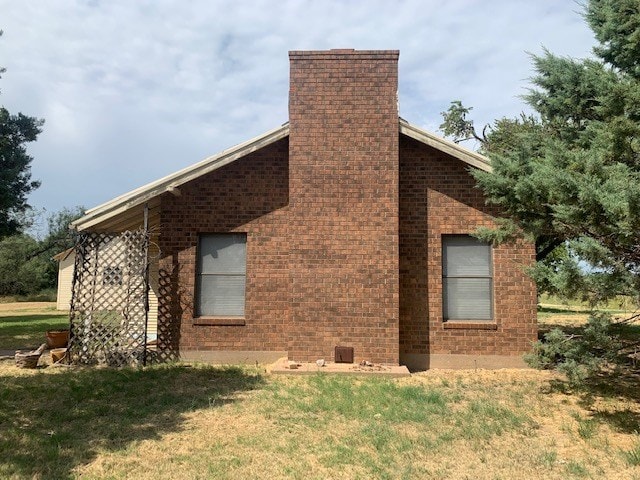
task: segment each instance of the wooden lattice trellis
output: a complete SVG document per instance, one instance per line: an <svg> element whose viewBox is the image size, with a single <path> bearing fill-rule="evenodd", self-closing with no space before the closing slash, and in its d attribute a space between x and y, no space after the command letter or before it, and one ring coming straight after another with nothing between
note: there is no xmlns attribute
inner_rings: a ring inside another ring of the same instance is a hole
<svg viewBox="0 0 640 480"><path fill-rule="evenodd" d="M148 311L148 261L149 235L145 229L114 234L104 233L79 233L75 249L75 266L70 316L70 326L69 359L75 364L92 364L103 363L111 366L142 365L147 361L147 347L146 343Z"/></svg>

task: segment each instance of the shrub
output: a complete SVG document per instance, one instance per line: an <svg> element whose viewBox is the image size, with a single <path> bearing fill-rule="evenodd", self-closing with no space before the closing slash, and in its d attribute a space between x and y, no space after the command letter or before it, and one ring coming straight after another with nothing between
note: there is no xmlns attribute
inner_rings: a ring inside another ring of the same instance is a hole
<svg viewBox="0 0 640 480"><path fill-rule="evenodd" d="M534 343L532 352L524 356L525 360L531 367L541 369L556 369L566 374L569 381L572 385L579 385L606 365L610 365L617 362L622 343L613 331L613 326L610 315L606 313L594 312L589 318L587 324L571 333L564 332L557 327L544 335L543 340Z"/></svg>

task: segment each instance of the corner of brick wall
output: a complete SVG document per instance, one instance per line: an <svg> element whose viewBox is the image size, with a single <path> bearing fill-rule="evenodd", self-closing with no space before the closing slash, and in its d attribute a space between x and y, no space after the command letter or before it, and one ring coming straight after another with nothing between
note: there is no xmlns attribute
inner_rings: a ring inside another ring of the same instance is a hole
<svg viewBox="0 0 640 480"><path fill-rule="evenodd" d="M401 301L400 346L402 354L520 355L530 350L532 342L537 339L536 291L534 282L526 275L525 270L535 259L534 246L523 241L499 246L493 250L493 269L494 313L496 328L492 330L479 328L445 329L442 314L442 234L471 234L480 226L493 226L497 210L486 206L482 193L475 185L475 181L468 171L470 167L459 160L402 135L400 145L400 296Z"/></svg>

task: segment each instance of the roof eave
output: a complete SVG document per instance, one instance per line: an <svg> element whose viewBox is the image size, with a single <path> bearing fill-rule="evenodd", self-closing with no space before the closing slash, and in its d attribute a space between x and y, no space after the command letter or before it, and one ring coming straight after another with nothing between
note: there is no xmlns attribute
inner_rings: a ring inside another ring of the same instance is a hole
<svg viewBox="0 0 640 480"><path fill-rule="evenodd" d="M74 247L72 247L60 252L52 257L51 258L56 261L60 262L66 260L73 251L74 253Z"/></svg>
<svg viewBox="0 0 640 480"><path fill-rule="evenodd" d="M225 150L198 163L127 193L86 211L85 215L71 224L76 230L85 230L98 225L107 220L132 208L145 203L155 198L203 175L211 172L253 152L269 145L289 135L289 124L285 123L281 126L229 149ZM474 167L488 172L492 171L489 159L479 154L413 125L399 118L399 127L400 133L446 153Z"/></svg>
<svg viewBox="0 0 640 480"><path fill-rule="evenodd" d="M399 119L400 133L401 133L420 142L444 152L474 167L489 172L493 171L489 158L461 146L460 145L445 139L425 130L419 128L409 123L403 119Z"/></svg>
<svg viewBox="0 0 640 480"><path fill-rule="evenodd" d="M85 230L98 224L133 207L144 203L166 192L173 190L181 185L230 163L238 159L288 136L290 126L286 123L281 126L243 143L207 158L200 162L127 193L86 211L85 215L71 224L76 230Z"/></svg>

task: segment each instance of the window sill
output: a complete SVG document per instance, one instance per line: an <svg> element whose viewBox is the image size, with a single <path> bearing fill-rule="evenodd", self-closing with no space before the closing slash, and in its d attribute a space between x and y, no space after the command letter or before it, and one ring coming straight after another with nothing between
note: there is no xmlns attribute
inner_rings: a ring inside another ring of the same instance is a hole
<svg viewBox="0 0 640 480"><path fill-rule="evenodd" d="M214 326L243 326L246 324L244 318L232 317L198 317L193 319L193 325Z"/></svg>
<svg viewBox="0 0 640 480"><path fill-rule="evenodd" d="M445 321L443 324L444 329L474 330L497 330L497 324L490 321L485 322L471 321L457 321Z"/></svg>

